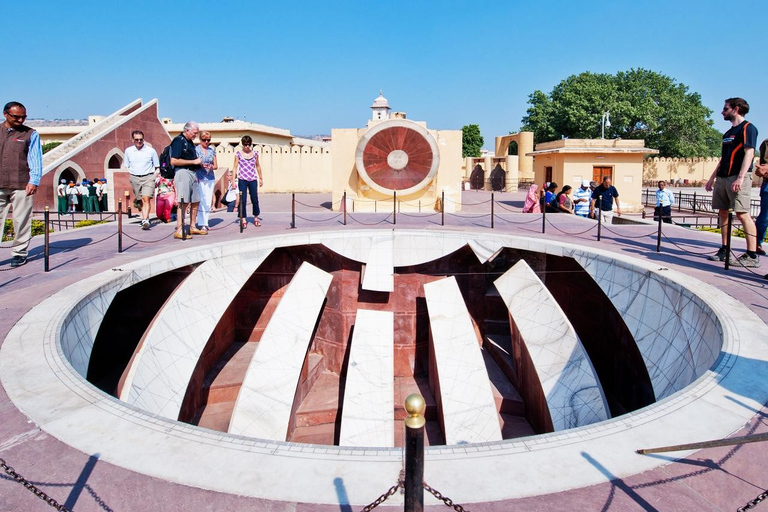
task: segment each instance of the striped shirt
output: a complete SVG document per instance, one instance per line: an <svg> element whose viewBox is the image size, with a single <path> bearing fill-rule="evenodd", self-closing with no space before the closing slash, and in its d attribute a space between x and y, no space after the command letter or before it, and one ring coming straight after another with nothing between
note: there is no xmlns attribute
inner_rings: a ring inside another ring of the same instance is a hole
<svg viewBox="0 0 768 512"><path fill-rule="evenodd" d="M29 148L27 158L27 162L30 169L30 176L29 183L38 187L42 176L42 160L43 162L41 143L39 135L37 131L33 130L29 140Z"/></svg>

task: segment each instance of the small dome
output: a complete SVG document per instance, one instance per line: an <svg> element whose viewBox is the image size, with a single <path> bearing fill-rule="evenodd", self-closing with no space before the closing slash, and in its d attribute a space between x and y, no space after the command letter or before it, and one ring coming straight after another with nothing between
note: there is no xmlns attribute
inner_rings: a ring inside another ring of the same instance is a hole
<svg viewBox="0 0 768 512"><path fill-rule="evenodd" d="M384 97L382 92L381 90L379 96L375 99L371 107L372 108L383 108L390 109L387 99Z"/></svg>

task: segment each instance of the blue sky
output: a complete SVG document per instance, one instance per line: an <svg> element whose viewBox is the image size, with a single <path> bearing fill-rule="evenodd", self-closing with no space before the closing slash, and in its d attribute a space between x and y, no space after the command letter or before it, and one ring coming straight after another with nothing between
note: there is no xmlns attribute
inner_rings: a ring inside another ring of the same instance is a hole
<svg viewBox="0 0 768 512"><path fill-rule="evenodd" d="M329 133L332 128L362 127L370 116L370 105L381 88L393 109L407 112L410 119L427 121L429 128L458 129L469 123L479 124L489 149L495 136L518 130L526 111L528 94L538 89L549 92L562 78L584 71L611 73L641 67L669 75L701 95L720 132L728 127L719 115L724 97L742 96L751 104L749 118L761 131L760 140L768 136L768 65L758 56L768 45L764 21L768 15L768 1L741 2L742 14L718 1L515 1L405 1L247 2L91 1L68 2L31 0L2 4L6 42L20 53L5 60L1 101L23 101L31 117L82 118L92 114L106 115L136 98L159 99L160 116L176 120L218 121L226 115L287 129L298 135Z"/></svg>

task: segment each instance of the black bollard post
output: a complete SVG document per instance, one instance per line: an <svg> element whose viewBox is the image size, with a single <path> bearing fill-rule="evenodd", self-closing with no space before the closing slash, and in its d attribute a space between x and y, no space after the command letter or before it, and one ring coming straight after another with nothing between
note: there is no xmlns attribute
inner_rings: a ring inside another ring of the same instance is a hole
<svg viewBox="0 0 768 512"><path fill-rule="evenodd" d="M695 214L696 212L696 200L697 194L695 190L693 193L693 198L692 213Z"/></svg>
<svg viewBox="0 0 768 512"><path fill-rule="evenodd" d="M50 242L50 235L49 231L50 227L50 213L49 208L50 207L46 206L44 212L44 272L49 272Z"/></svg>
<svg viewBox="0 0 768 512"><path fill-rule="evenodd" d="M182 241L185 241L187 238L187 233L186 229L185 222L186 209L189 203L184 203L183 197L180 199L179 206L177 209L177 215L180 215L181 221Z"/></svg>
<svg viewBox="0 0 768 512"><path fill-rule="evenodd" d="M657 241L656 252L659 253L661 248L662 226L663 208L660 204L658 207L658 224Z"/></svg>
<svg viewBox="0 0 768 512"><path fill-rule="evenodd" d="M132 211L130 197L130 192L128 191L124 191L125 202L127 214L128 219L132 218Z"/></svg>
<svg viewBox="0 0 768 512"><path fill-rule="evenodd" d="M544 235L546 228L546 203L544 199L545 195L544 197L540 198L541 209L542 215L542 232Z"/></svg>
<svg viewBox="0 0 768 512"><path fill-rule="evenodd" d="M347 226L347 208L346 189L343 194L343 200L342 198L343 204L343 225Z"/></svg>
<svg viewBox="0 0 768 512"><path fill-rule="evenodd" d="M122 199L118 199L117 213L118 235L118 253L122 253L122 215L123 211L122 204Z"/></svg>
<svg viewBox="0 0 768 512"><path fill-rule="evenodd" d="M238 214L239 221L240 227L240 233L244 232L244 222L243 222L245 210L245 206L243 203L243 193L239 191Z"/></svg>
<svg viewBox="0 0 768 512"><path fill-rule="evenodd" d="M395 189L393 192L393 225L396 225L397 211L397 193Z"/></svg>
<svg viewBox="0 0 768 512"><path fill-rule="evenodd" d="M292 229L296 228L295 204L295 193L292 193L291 208L291 224L290 228ZM242 222L241 220L241 224L242 226ZM242 233L242 229L241 227L241 231ZM346 196L346 191L345 194ZM346 219L346 214L345 217Z"/></svg>
<svg viewBox="0 0 768 512"><path fill-rule="evenodd" d="M409 415L405 420L406 433L405 438L405 449L404 512L423 512L424 505L423 486L424 462L424 434L426 421L422 414L425 408L424 398L418 394L412 394L405 399L405 409Z"/></svg>
<svg viewBox="0 0 768 512"><path fill-rule="evenodd" d="M729 270L730 266L731 242L732 230L733 214L733 210L729 208L728 213L727 229L726 238L726 255L724 267L725 270Z"/></svg>
<svg viewBox="0 0 768 512"><path fill-rule="evenodd" d="M601 196L598 196L596 202L595 215L596 213L598 224L597 237L597 241L601 241L601 236L602 218L600 206L601 204Z"/></svg>
<svg viewBox="0 0 768 512"><path fill-rule="evenodd" d="M682 191L679 192L678 205L678 212L682 211L681 210L682 204Z"/></svg>
<svg viewBox="0 0 768 512"><path fill-rule="evenodd" d="M441 225L444 226L445 212L445 204L444 189L441 193Z"/></svg>
<svg viewBox="0 0 768 512"><path fill-rule="evenodd" d="M492 191L491 198L491 229L494 229L494 194Z"/></svg>

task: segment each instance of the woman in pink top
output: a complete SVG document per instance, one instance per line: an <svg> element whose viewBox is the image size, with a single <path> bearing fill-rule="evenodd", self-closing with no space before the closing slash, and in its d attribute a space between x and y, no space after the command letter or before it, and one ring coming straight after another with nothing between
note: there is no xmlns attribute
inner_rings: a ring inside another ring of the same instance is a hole
<svg viewBox="0 0 768 512"><path fill-rule="evenodd" d="M541 213L541 209L539 204L539 200L538 187L536 184L531 184L526 197L523 209L523 213Z"/></svg>
<svg viewBox="0 0 768 512"><path fill-rule="evenodd" d="M253 222L258 228L261 224L258 217L260 213L258 198L258 188L263 186L262 172L259 160L258 153L252 150L252 138L246 135L241 138L242 151L236 152L233 169L234 177L238 184L238 189L241 194L238 212L244 229L247 225L246 208L247 194L250 193L252 204Z"/></svg>

